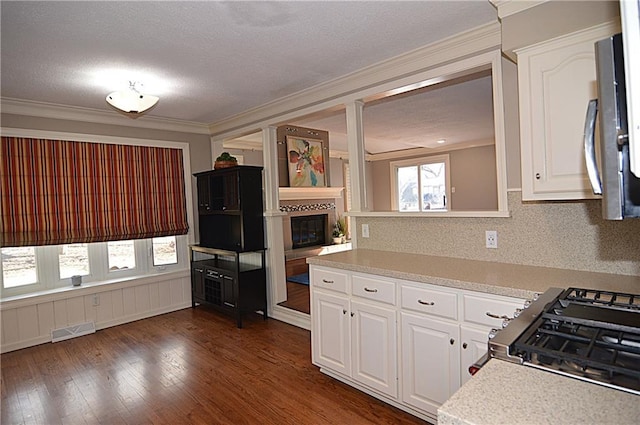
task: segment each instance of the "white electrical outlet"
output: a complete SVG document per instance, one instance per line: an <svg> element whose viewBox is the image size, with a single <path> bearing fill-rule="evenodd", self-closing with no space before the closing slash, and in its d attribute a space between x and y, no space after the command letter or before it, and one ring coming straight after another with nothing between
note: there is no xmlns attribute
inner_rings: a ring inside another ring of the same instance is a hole
<svg viewBox="0 0 640 425"><path fill-rule="evenodd" d="M99 306L100 304L100 302L99 295L94 293L92 302L93 306Z"/></svg>
<svg viewBox="0 0 640 425"><path fill-rule="evenodd" d="M369 225L367 224L362 224L362 237L365 238L369 238Z"/></svg>
<svg viewBox="0 0 640 425"><path fill-rule="evenodd" d="M495 249L498 247L497 232L498 231L487 231L485 232L486 242L486 248L490 248Z"/></svg>

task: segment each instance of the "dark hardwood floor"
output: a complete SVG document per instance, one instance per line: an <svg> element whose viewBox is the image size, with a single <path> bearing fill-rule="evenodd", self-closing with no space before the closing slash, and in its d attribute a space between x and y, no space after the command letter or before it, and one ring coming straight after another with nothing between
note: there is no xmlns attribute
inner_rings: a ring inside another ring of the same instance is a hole
<svg viewBox="0 0 640 425"><path fill-rule="evenodd" d="M295 310L308 314L310 314L310 300L309 285L306 285L294 282L286 281L287 291L287 299L283 302L279 303L279 305Z"/></svg>
<svg viewBox="0 0 640 425"><path fill-rule="evenodd" d="M4 354L0 357L1 369L1 424L330 424L418 424L424 422L320 373L310 360L310 332L272 319L265 321L258 315L246 317L244 329L237 329L233 319L200 306L98 331L94 334L53 344L49 343Z"/></svg>
<svg viewBox="0 0 640 425"><path fill-rule="evenodd" d="M286 281L287 295L287 299L278 305L305 313L310 315L310 302L309 287L310 286L294 282ZM306 258L297 258L285 261L286 276L288 277L308 272L308 266L306 262Z"/></svg>

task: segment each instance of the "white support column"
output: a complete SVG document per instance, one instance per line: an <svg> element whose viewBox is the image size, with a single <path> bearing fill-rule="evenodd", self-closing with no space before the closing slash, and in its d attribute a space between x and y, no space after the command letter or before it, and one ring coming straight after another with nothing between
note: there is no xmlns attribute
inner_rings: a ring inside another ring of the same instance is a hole
<svg viewBox="0 0 640 425"><path fill-rule="evenodd" d="M348 144L349 160L349 164L351 176L351 212L358 212L368 211L369 208L366 190L367 183L365 169L365 153L364 142L363 119L363 111L364 103L359 100L346 104L347 140Z"/></svg>
<svg viewBox="0 0 640 425"><path fill-rule="evenodd" d="M285 256L284 251L283 213L279 210L277 140L276 127L266 127L262 129L264 177L266 240L267 251L266 255L268 298L269 315L272 316L274 306L287 299L286 284Z"/></svg>
<svg viewBox="0 0 640 425"><path fill-rule="evenodd" d="M212 165L214 164L215 160L224 150L224 141L225 140L212 137L211 138L211 146L212 156L211 161Z"/></svg>

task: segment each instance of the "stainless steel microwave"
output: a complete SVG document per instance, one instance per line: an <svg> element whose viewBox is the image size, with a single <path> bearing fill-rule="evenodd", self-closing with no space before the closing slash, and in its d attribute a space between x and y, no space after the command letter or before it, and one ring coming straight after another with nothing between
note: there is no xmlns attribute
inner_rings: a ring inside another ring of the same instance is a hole
<svg viewBox="0 0 640 425"><path fill-rule="evenodd" d="M584 138L587 169L592 188L595 194L602 195L602 214L606 220L617 220L640 217L640 179L631 171L624 61L622 34L618 34L596 43L596 57L598 92L598 99L591 100L588 106ZM600 163L598 167L595 138L596 120L598 121L600 130Z"/></svg>

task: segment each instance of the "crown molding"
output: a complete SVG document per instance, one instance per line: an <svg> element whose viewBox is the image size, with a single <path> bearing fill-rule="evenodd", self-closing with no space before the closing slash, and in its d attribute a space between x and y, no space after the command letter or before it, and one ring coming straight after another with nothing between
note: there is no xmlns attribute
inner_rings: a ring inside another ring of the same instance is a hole
<svg viewBox="0 0 640 425"><path fill-rule="evenodd" d="M102 124L133 127L158 130L203 134L209 135L208 125L192 122L144 116L134 119L129 118L115 112L84 108L41 102L2 97L0 101L2 113L45 118L87 122Z"/></svg>
<svg viewBox="0 0 640 425"><path fill-rule="evenodd" d="M489 0L489 2L495 6L498 12L498 17L501 19L508 16L518 13L522 11L536 6L543 3L547 2L549 0Z"/></svg>
<svg viewBox="0 0 640 425"><path fill-rule="evenodd" d="M303 108L319 110L326 109L329 102L336 103L347 95L352 95L373 87L419 73L452 61L501 47L501 25L496 21L439 41L362 69L325 83L317 85L211 124L209 128L212 135L232 135L234 131L239 131L250 126L257 128L272 124L287 114L298 112Z"/></svg>

